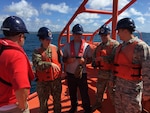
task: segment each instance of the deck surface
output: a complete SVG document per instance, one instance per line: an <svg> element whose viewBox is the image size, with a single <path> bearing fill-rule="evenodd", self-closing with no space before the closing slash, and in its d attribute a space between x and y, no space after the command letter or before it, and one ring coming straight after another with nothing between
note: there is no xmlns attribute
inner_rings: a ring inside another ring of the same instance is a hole
<svg viewBox="0 0 150 113"><path fill-rule="evenodd" d="M88 79L89 93L91 104L92 106L95 103L96 99L95 93L96 91L96 83L97 77L96 79L97 71L90 68L88 68ZM66 80L62 80L62 90L61 101L62 109L62 113L67 113L67 112L70 108L70 97L69 97L67 85ZM102 104L102 108L98 110L92 113L115 113L114 109L112 105L108 95L107 94L106 92L104 95L104 100ZM33 98L27 102L29 102L29 106L31 111L31 113L38 113L39 111L39 101L37 96L36 93L34 93L28 98ZM84 112L82 106L82 102L81 100L80 93L78 93L78 104L77 113L82 113ZM52 101L53 100L51 96L50 97L50 98L48 102L49 108L49 113L53 113L53 109L52 111L53 106Z"/></svg>

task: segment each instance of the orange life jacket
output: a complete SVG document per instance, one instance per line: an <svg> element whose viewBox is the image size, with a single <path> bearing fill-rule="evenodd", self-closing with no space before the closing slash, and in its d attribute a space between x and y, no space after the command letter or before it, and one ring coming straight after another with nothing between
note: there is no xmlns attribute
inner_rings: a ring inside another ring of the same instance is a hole
<svg viewBox="0 0 150 113"><path fill-rule="evenodd" d="M117 76L124 79L129 80L140 80L141 78L141 68L140 64L134 64L132 63L134 50L136 45L137 45L138 42L134 42L130 44L121 50L122 46L123 45L119 45L117 49L116 50L116 55L114 61L114 72L115 76Z"/></svg>
<svg viewBox="0 0 150 113"><path fill-rule="evenodd" d="M82 38L80 46L78 53L78 56L76 56L77 57L83 57L84 45L85 42ZM74 46L74 41L73 39L70 43L70 49L71 57L75 57L75 49Z"/></svg>
<svg viewBox="0 0 150 113"><path fill-rule="evenodd" d="M28 66L28 77L30 82L34 79L34 75L29 61L27 56L22 47L21 47L15 43L10 40L9 40L5 38L1 38L0 43L0 47L1 51L0 49L0 54L4 51L2 50L9 49L14 49L19 51L23 53L25 56L27 60ZM1 79L3 82L4 83L7 85L11 86L11 84L10 83L6 81L1 78Z"/></svg>
<svg viewBox="0 0 150 113"><path fill-rule="evenodd" d="M50 65L49 69L43 70L45 71L40 71L36 70L36 74L38 79L38 81L51 81L56 79L60 77L61 73L61 71L59 72L54 71L52 67ZM61 70L61 64L59 62L58 58L57 47L53 45L50 45L49 48L51 51L51 58L47 57L47 56L44 50L41 48L38 49L39 52L42 56L42 61L52 62L53 63L57 64L60 68Z"/></svg>
<svg viewBox="0 0 150 113"><path fill-rule="evenodd" d="M110 45L105 47L104 49L100 44L97 48L96 51L96 57L100 57L101 55L101 57L105 56L103 57L108 56L111 54L113 47L114 44L110 42ZM106 71L111 70L112 66L113 66L112 63L109 63L103 60L96 62L99 67L99 69L104 70L108 70Z"/></svg>

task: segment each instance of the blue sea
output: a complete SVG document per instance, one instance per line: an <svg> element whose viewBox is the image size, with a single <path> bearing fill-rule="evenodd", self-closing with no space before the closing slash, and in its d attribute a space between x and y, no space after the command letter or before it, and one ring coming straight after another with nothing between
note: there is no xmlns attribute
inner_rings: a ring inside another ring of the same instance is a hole
<svg viewBox="0 0 150 113"><path fill-rule="evenodd" d="M31 61L31 57L33 56L31 56L34 49L39 47L40 45L40 43L37 36L36 37L36 33L29 33L31 34L27 34L26 37L27 37L24 45L24 49L28 56ZM142 38L141 39L147 43L149 46L150 44L150 33L144 33L139 34L140 33L135 33L136 36L141 37L141 34L142 34ZM56 45L58 44L58 41L59 33L53 33L53 38L52 43ZM34 80L32 83L31 93L35 92L36 88L36 83ZM97 34L94 38L95 41L101 41L98 35ZM0 33L0 37L3 37L2 33L1 35Z"/></svg>

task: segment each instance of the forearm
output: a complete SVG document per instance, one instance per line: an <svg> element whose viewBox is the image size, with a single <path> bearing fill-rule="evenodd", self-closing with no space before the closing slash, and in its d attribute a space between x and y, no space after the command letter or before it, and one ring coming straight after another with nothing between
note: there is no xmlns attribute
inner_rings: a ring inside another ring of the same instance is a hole
<svg viewBox="0 0 150 113"><path fill-rule="evenodd" d="M39 70L44 70L50 68L51 64L51 62L43 61L39 61L36 66L36 69Z"/></svg>
<svg viewBox="0 0 150 113"><path fill-rule="evenodd" d="M26 109L28 106L27 102L27 98L29 93L29 89L22 88L24 89L20 89L15 92L16 97L18 106L20 109Z"/></svg>
<svg viewBox="0 0 150 113"><path fill-rule="evenodd" d="M33 64L33 66L34 66L36 70L43 70L47 69L51 66L51 62L46 61L42 61L42 58L40 54L33 54L32 60Z"/></svg>

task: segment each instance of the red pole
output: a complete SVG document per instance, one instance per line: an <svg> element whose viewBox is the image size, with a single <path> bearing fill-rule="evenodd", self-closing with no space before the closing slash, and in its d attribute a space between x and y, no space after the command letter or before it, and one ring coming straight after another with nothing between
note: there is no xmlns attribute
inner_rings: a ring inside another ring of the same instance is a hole
<svg viewBox="0 0 150 113"><path fill-rule="evenodd" d="M116 30L116 26L118 18L118 0L113 0L113 9L112 22L112 38L116 40L116 36L117 36L116 32L115 28Z"/></svg>

